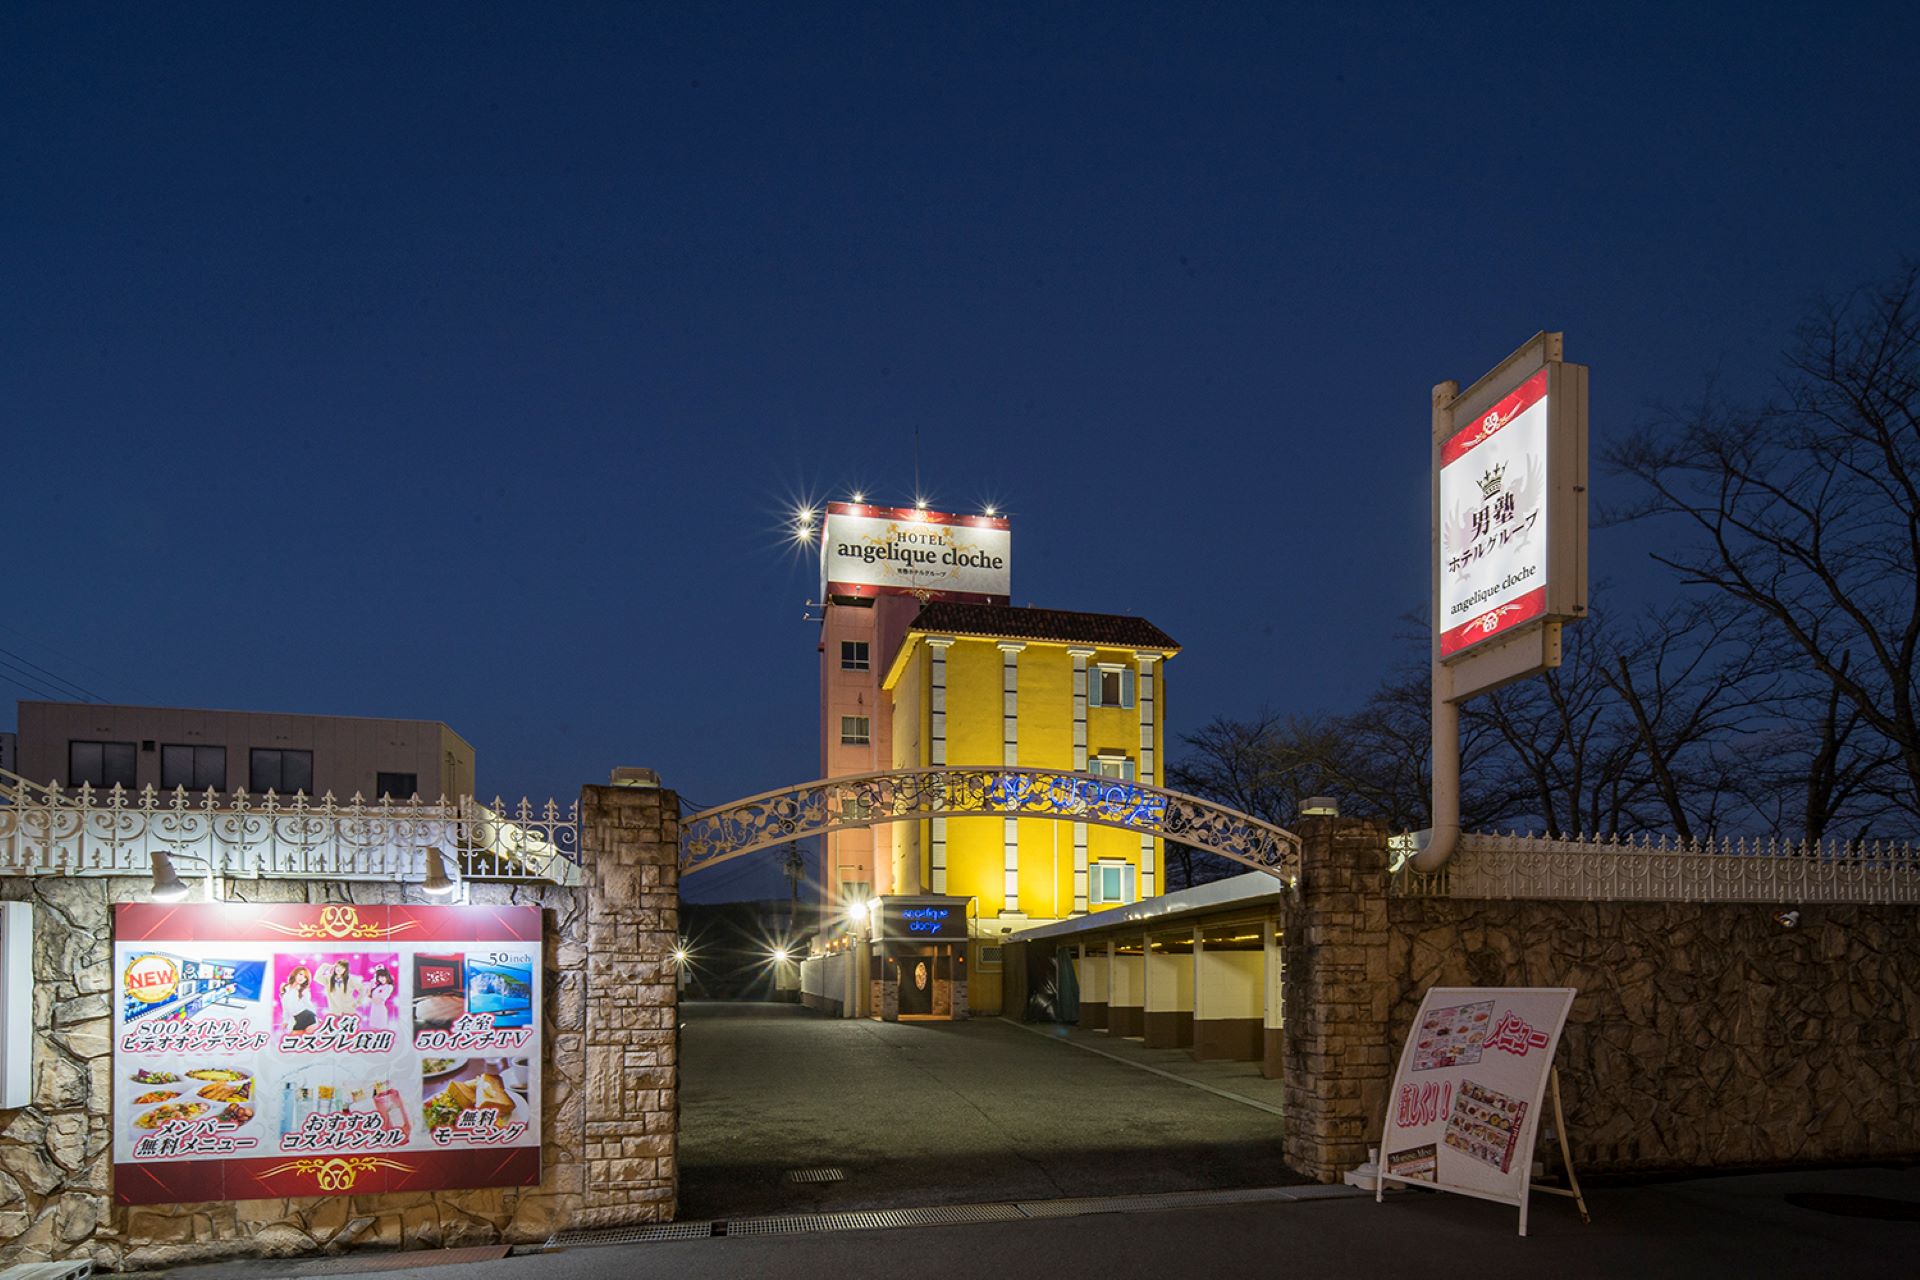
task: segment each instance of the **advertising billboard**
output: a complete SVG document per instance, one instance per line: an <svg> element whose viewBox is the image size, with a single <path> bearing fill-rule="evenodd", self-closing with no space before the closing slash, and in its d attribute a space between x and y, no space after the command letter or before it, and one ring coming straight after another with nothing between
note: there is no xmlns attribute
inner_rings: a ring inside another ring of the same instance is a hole
<svg viewBox="0 0 1920 1280"><path fill-rule="evenodd" d="M1440 472L1441 546L1440 605L1441 609L1440 652L1442 659L1546 616L1549 575L1548 370L1538 370L1484 414L1442 444Z"/></svg>
<svg viewBox="0 0 1920 1280"><path fill-rule="evenodd" d="M1587 590L1586 367L1562 361L1560 334L1541 334L1451 401L1437 401L1434 446L1434 561L1435 657L1453 671L1449 680L1455 700L1558 665L1560 624L1585 616Z"/></svg>
<svg viewBox="0 0 1920 1280"><path fill-rule="evenodd" d="M161 905L140 903L116 907L112 1140L115 1200L125 1205L538 1184L541 1140L541 911L535 907L254 904Z"/></svg>
<svg viewBox="0 0 1920 1280"><path fill-rule="evenodd" d="M911 595L929 599L1001 604L1010 602L1010 526L1006 517L966 515L839 502L826 506L821 548L823 596Z"/></svg>
<svg viewBox="0 0 1920 1280"><path fill-rule="evenodd" d="M1388 1103L1380 1150L1381 1181L1419 1185L1525 1206L1542 1103L1560 1035L1577 990L1570 988L1435 988L1428 989L1403 1050Z"/></svg>

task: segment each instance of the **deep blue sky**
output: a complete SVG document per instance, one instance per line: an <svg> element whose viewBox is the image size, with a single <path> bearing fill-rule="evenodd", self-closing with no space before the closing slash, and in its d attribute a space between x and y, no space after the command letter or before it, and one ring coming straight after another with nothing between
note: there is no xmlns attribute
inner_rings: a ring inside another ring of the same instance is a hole
<svg viewBox="0 0 1920 1280"><path fill-rule="evenodd" d="M1810 296L1887 274L1920 247L1918 24L1909 6L1500 7L1491 21L1442 4L1334 13L1277 6L1032 6L55 6L0 12L0 433L7 554L0 645L116 701L444 718L477 744L483 789L567 797L617 764L645 764L703 804L813 776L817 768L813 572L783 545L783 511L796 496L912 497L912 431L935 505L1015 513L1015 602L1146 614L1189 647L1172 670L1172 728L1257 706L1338 710L1364 697L1393 655L1397 619L1425 598L1428 388L1443 377L1470 380L1539 328L1565 329L1570 357L1590 364L1596 440L1705 385L1756 389ZM1595 575L1643 581L1637 548L1598 534Z"/></svg>

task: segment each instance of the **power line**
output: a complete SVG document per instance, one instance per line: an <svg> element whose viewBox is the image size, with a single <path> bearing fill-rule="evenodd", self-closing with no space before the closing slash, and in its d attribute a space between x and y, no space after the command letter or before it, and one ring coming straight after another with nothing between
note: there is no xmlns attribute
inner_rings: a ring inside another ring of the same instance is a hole
<svg viewBox="0 0 1920 1280"><path fill-rule="evenodd" d="M0 673L0 680L12 685L38 697L50 698L56 701L64 700L55 695L50 693L44 689L31 686L19 680Z"/></svg>
<svg viewBox="0 0 1920 1280"><path fill-rule="evenodd" d="M79 695L83 701L107 702L105 698L55 673L8 649L0 648L0 654L12 659L53 682L56 688L63 686L74 694Z"/></svg>

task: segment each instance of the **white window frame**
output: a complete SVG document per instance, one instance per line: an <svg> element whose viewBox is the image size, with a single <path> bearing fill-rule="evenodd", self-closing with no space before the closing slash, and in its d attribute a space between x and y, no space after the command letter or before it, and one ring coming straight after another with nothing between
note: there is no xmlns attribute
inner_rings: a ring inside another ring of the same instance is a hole
<svg viewBox="0 0 1920 1280"><path fill-rule="evenodd" d="M867 716L841 715L840 745L857 746L871 745L871 719ZM856 730L852 727L856 725L860 727ZM852 736L857 732L858 736Z"/></svg>
<svg viewBox="0 0 1920 1280"><path fill-rule="evenodd" d="M1122 859L1098 859L1089 866L1088 888L1090 905L1125 905L1136 901L1136 869L1133 863ZM1105 895L1105 880L1107 872L1118 872L1120 881L1120 895L1117 899Z"/></svg>
<svg viewBox="0 0 1920 1280"><path fill-rule="evenodd" d="M1135 705L1134 692L1130 669L1123 664L1107 663L1097 663L1088 669L1088 706L1093 707L1126 709ZM1117 697L1110 701L1105 698L1104 680L1110 676L1117 681Z"/></svg>
<svg viewBox="0 0 1920 1280"><path fill-rule="evenodd" d="M1122 752L1114 751L1102 751L1090 757L1088 763L1088 771L1104 778L1130 782L1136 779L1135 763L1131 757Z"/></svg>

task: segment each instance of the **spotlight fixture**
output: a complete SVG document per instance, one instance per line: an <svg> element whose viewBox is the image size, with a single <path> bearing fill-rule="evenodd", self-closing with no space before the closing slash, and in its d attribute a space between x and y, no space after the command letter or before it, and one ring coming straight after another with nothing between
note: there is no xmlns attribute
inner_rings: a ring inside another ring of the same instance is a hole
<svg viewBox="0 0 1920 1280"><path fill-rule="evenodd" d="M425 893L435 896L445 896L452 893L455 887L454 882L449 878L444 853L437 847L429 846L426 855L426 874L422 886Z"/></svg>
<svg viewBox="0 0 1920 1280"><path fill-rule="evenodd" d="M164 852L155 851L150 855L153 881L149 897L156 902L169 903L182 901L188 896L189 888L178 876L170 857Z"/></svg>
<svg viewBox="0 0 1920 1280"><path fill-rule="evenodd" d="M685 947L675 947L672 953L673 958L676 964L684 965L687 961L689 957L689 953Z"/></svg>
<svg viewBox="0 0 1920 1280"><path fill-rule="evenodd" d="M790 959L790 951L785 947L777 947L772 952L772 959L777 963L784 964Z"/></svg>
<svg viewBox="0 0 1920 1280"><path fill-rule="evenodd" d="M997 515L997 510L996 506L990 504L984 507L984 516L993 517Z"/></svg>
<svg viewBox="0 0 1920 1280"><path fill-rule="evenodd" d="M853 491L850 496L851 501L856 504L864 504L865 496L862 491Z"/></svg>

